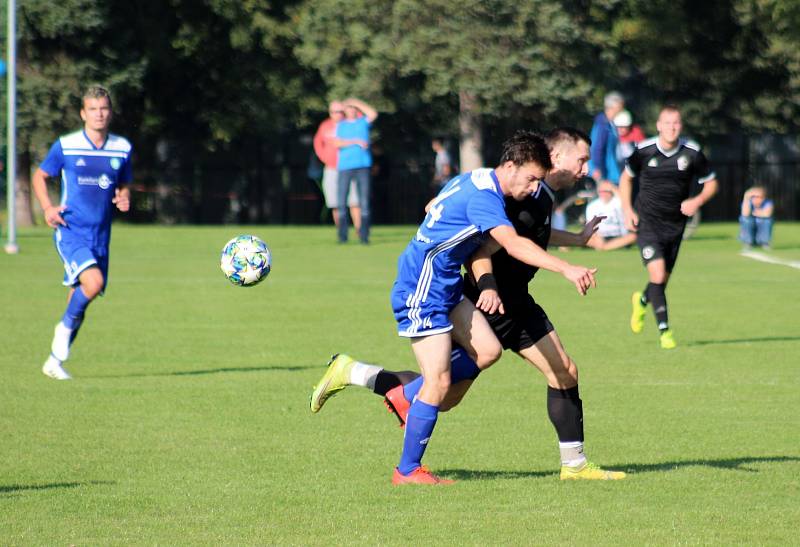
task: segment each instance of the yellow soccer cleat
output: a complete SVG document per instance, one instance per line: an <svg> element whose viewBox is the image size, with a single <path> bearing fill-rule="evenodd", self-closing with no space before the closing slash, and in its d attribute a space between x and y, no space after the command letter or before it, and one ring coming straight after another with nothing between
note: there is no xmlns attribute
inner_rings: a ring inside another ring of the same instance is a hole
<svg viewBox="0 0 800 547"><path fill-rule="evenodd" d="M677 345L671 330L666 330L661 333L660 338L660 345L662 349L674 349Z"/></svg>
<svg viewBox="0 0 800 547"><path fill-rule="evenodd" d="M633 293L631 300L632 304L632 310L630 324L632 332L637 333L642 333L644 326L644 322L646 314L646 306L641 304L642 293L637 291Z"/></svg>
<svg viewBox="0 0 800 547"><path fill-rule="evenodd" d="M595 464L586 462L583 466L576 468L565 466L561 466L560 480L618 480L626 478L626 472L605 470Z"/></svg>
<svg viewBox="0 0 800 547"><path fill-rule="evenodd" d="M328 367L324 375L315 387L310 399L310 409L313 414L319 412L328 398L334 395L346 387L350 384L350 372L356 361L344 354L334 354L328 364Z"/></svg>

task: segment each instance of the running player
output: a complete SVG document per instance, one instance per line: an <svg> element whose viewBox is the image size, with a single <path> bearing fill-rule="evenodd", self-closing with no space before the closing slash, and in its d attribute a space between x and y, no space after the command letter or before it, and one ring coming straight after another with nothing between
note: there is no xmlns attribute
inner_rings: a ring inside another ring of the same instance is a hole
<svg viewBox="0 0 800 547"><path fill-rule="evenodd" d="M409 407L400 463L394 472L392 483L440 484L449 482L434 475L420 463L438 418L438 412L451 384L476 375L479 370L473 356L485 356L487 366L500 357L499 345L487 322L470 301L462 298L461 266L480 245L488 234L511 255L526 263L560 273L583 294L596 285L594 277L595 270L569 264L547 253L527 239L518 236L504 210L504 196L523 201L536 188L551 166L548 149L542 137L529 132L520 132L505 143L499 168L479 169L452 179L433 202L415 236L399 259L398 276L392 291L392 302L400 336L411 338L412 348L421 370L423 379L418 395ZM343 388L332 386L341 367L335 358L312 395L311 410L316 413L330 394ZM451 364L452 340L465 349ZM369 373L363 364L354 368L356 374Z"/></svg>
<svg viewBox="0 0 800 547"><path fill-rule="evenodd" d="M65 270L63 285L70 287L66 311L56 326L50 354L42 369L44 374L57 380L69 380L72 376L61 366L69 357L70 347L81 327L86 309L92 300L105 289L108 274L109 246L113 208L126 212L130 206L130 193L126 185L133 180L130 159L132 146L125 138L108 133L112 115L112 104L109 92L100 86L91 86L84 93L80 115L84 123L84 129L61 137L52 145L47 156L33 176L33 189L43 210L47 224L55 229L54 241ZM58 176L61 180L61 200L59 205L52 205L47 189L46 179Z"/></svg>
<svg viewBox="0 0 800 547"><path fill-rule="evenodd" d="M627 230L636 232L642 260L648 272L649 282L643 292L633 292L630 326L634 333L642 333L647 303L652 304L660 334L660 346L665 349L676 348L676 341L669 325L665 290L676 261L687 219L692 216L716 193L718 186L716 176L697 143L680 138L682 123L680 111L674 106L665 106L660 112L657 123L658 137L642 141L627 161L625 171L620 180L620 191ZM634 208L631 202L632 178L639 176L639 191ZM689 198L694 180L702 186L701 193Z"/></svg>
<svg viewBox="0 0 800 547"><path fill-rule="evenodd" d="M622 479L625 473L604 470L586 460L583 448L584 440L582 403L579 395L577 366L566 353L554 327L543 310L528 293L528 285L538 269L518 261L502 249L492 255L491 268L487 268L487 258L493 249L485 245L473 258L471 269L476 276L465 275L464 294L482 310L492 329L505 349L511 349L543 373L547 381L547 412L557 432L561 457L561 479ZM506 210L518 234L530 240L543 249L551 242L557 245L584 246L595 232L602 217L593 218L579 235L551 229L554 191L571 188L588 170L590 140L583 132L570 128L559 128L550 132L546 138L553 167L545 180L540 183L535 193L521 201L506 198ZM341 355L334 362L339 371L331 385L339 389L349 385L360 385L371 388L375 393L386 396L385 403L404 426L409 407L422 383L420 379L409 380L409 372L398 373L352 361L349 357ZM455 383L440 409L446 410L458 404L473 381L473 377ZM462 358L463 348L456 348L453 353L453 362ZM503 307L493 298L494 286L499 292ZM353 375L353 370L369 372Z"/></svg>

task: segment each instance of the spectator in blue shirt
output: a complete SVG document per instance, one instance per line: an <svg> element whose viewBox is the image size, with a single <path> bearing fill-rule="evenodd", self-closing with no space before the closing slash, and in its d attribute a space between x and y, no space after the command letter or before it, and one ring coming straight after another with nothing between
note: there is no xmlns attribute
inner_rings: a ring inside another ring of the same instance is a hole
<svg viewBox="0 0 800 547"><path fill-rule="evenodd" d="M614 121L615 116L624 109L625 103L623 96L617 92L609 92L604 99L604 111L595 116L590 136L592 144L591 149L591 158L589 166L590 174L596 181L607 180L618 186L622 167L617 159L617 150L619 142L619 136Z"/></svg>
<svg viewBox="0 0 800 547"><path fill-rule="evenodd" d="M767 199L766 189L761 186L753 186L744 193L739 220L740 224L740 234L739 238L747 248L757 245L769 250L772 234L774 205L772 200Z"/></svg>
<svg viewBox="0 0 800 547"><path fill-rule="evenodd" d="M370 126L378 116L377 111L370 105L358 99L349 98L343 101L345 109L345 118L337 123L335 144L339 148L338 167L338 207L339 213L338 238L340 243L346 242L348 238L347 202L351 181L355 181L358 191L361 213L361 227L359 235L361 243L365 244L369 243L370 215L370 169L372 165L372 157L370 151Z"/></svg>

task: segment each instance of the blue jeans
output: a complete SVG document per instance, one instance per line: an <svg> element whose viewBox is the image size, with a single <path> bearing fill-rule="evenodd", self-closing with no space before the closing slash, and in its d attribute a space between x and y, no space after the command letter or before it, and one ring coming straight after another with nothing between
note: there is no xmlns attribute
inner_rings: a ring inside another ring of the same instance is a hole
<svg viewBox="0 0 800 547"><path fill-rule="evenodd" d="M368 243L369 239L370 219L370 167L345 170L339 172L337 191L337 196L339 217L338 238L340 242L346 242L348 238L348 230L347 201L351 180L355 180L357 185L359 197L359 205L361 209L361 227L359 236L362 243Z"/></svg>
<svg viewBox="0 0 800 547"><path fill-rule="evenodd" d="M740 226L740 233L739 238L744 244L749 245L767 246L770 244L773 224L773 219L769 218L750 216L740 216L739 220Z"/></svg>

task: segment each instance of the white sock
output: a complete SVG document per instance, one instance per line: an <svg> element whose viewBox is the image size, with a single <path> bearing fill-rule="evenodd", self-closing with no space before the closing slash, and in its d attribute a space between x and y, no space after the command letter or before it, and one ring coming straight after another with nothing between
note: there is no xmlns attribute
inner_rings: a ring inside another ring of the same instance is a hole
<svg viewBox="0 0 800 547"><path fill-rule="evenodd" d="M581 466L586 462L586 458L584 452L583 442L577 441L572 442L559 442L559 447L562 465L569 467L577 467Z"/></svg>
<svg viewBox="0 0 800 547"><path fill-rule="evenodd" d="M50 355L47 360L45 364L45 366L49 367L56 366L61 366L62 362L57 359L52 355Z"/></svg>
<svg viewBox="0 0 800 547"><path fill-rule="evenodd" d="M353 366L350 372L350 384L366 387L372 390L375 385L375 381L377 374L383 370L382 367L380 367L356 361Z"/></svg>

